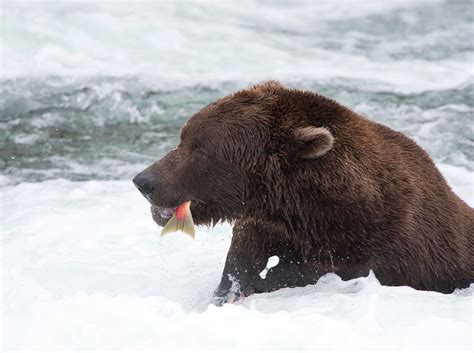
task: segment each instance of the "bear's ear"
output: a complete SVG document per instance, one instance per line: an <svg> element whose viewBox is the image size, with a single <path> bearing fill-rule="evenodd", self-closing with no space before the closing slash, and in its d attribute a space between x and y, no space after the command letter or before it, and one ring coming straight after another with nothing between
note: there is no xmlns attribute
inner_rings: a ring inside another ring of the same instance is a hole
<svg viewBox="0 0 474 353"><path fill-rule="evenodd" d="M307 159L316 158L321 156L328 152L333 146L334 142L334 137L328 129L324 127L319 127L310 126L306 127L298 128L294 130L294 136L296 139L299 147L298 152L301 157Z"/></svg>

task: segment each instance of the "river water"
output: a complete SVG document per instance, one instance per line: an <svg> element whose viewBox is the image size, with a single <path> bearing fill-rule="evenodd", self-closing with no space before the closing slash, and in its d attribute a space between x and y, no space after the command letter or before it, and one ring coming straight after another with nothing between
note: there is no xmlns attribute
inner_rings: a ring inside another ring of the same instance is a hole
<svg viewBox="0 0 474 353"><path fill-rule="evenodd" d="M180 127L197 110L221 96L265 79L278 79L291 86L316 90L335 99L366 116L408 134L423 146L436 161L472 169L474 159L472 114L473 110L473 8L469 1L435 2L393 1L382 3L360 0L355 7L350 1L334 2L265 2L243 1L238 6L231 2L192 1L186 3L163 1L155 3L46 3L36 2L4 3L2 7L2 66L0 92L0 167L4 172L3 183L14 184L24 181L39 181L59 177L74 180L129 179L142 167L157 159L176 144Z"/></svg>
<svg viewBox="0 0 474 353"><path fill-rule="evenodd" d="M177 144L180 128L195 111L223 95L267 79L277 79L290 86L311 89L335 99L359 113L409 135L428 151L453 189L464 200L474 207L473 46L473 6L471 1L358 0L318 1L210 1L206 0L137 2L129 0L117 2L81 2L3 1L1 5L0 140L0 259L2 263L2 351L17 350L170 350L355 350L364 349L473 350L473 287L450 294L418 291L411 288L380 286L375 274L345 282L330 273L315 285L250 296L242 302L217 308L210 304L213 290L218 285L231 239L230 225L219 225L211 230L199 227L194 242L181 233L159 238L159 229L151 219L147 202L130 183L133 176Z"/></svg>

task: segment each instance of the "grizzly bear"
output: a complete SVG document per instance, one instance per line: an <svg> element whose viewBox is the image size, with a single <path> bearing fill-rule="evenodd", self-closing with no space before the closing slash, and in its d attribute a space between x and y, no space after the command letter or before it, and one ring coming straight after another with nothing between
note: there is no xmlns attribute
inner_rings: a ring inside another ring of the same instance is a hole
<svg viewBox="0 0 474 353"><path fill-rule="evenodd" d="M205 107L191 117L181 131L181 141L177 147L135 177L134 183L152 204L152 216L159 225L164 225L178 205L191 200L191 210L196 224L213 225L220 221L233 223L233 235L220 284L216 291L217 303L232 301L241 296L316 283L322 275L332 271L344 279L366 276L371 269L382 284L392 286L406 285L421 290L430 290L448 293L474 283L474 210L454 194L426 152L407 136L361 116L335 101L315 93L285 87L273 80L229 95ZM279 257L278 265L270 269L264 279L259 274L266 266L268 258L275 255Z"/></svg>

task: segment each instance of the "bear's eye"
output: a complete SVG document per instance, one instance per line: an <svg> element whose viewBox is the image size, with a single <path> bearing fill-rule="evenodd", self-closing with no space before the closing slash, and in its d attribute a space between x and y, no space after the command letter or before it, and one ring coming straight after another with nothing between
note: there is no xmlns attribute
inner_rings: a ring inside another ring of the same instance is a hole
<svg viewBox="0 0 474 353"><path fill-rule="evenodd" d="M205 155L205 152L202 146L203 145L197 144L199 143L194 143L193 146L193 152L199 155Z"/></svg>

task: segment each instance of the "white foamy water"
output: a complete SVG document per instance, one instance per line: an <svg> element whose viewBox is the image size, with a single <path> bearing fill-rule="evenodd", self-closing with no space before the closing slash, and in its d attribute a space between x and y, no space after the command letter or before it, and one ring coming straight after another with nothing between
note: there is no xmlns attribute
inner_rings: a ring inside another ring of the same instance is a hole
<svg viewBox="0 0 474 353"><path fill-rule="evenodd" d="M140 75L167 81L170 85L191 83L277 79L285 80L342 78L373 81L381 87L409 92L454 87L468 80L472 75L473 54L470 45L472 30L468 4L464 2L445 3L438 1L359 1L356 6L352 1L282 1L276 2L240 1L238 6L232 1L200 1L117 2L6 2L2 4L2 78L55 76Z"/></svg>
<svg viewBox="0 0 474 353"><path fill-rule="evenodd" d="M128 181L103 181L73 182L65 180L53 180L40 183L27 183L2 188L2 212L3 294L2 305L3 327L3 351L11 349L41 350L118 349L246 349L472 349L473 311L473 288L447 295L433 292L417 291L408 287L388 287L380 285L374 275L345 282L335 275L326 275L315 285L302 288L284 289L271 293L254 295L237 304L227 304L220 308L210 304L212 293L219 282L230 240L231 228L226 224L211 230L199 227L194 241L182 233L159 238L159 229L150 218L147 203ZM461 168L441 166L442 171L457 192L472 206L474 202L474 195L469 187L473 174Z"/></svg>

